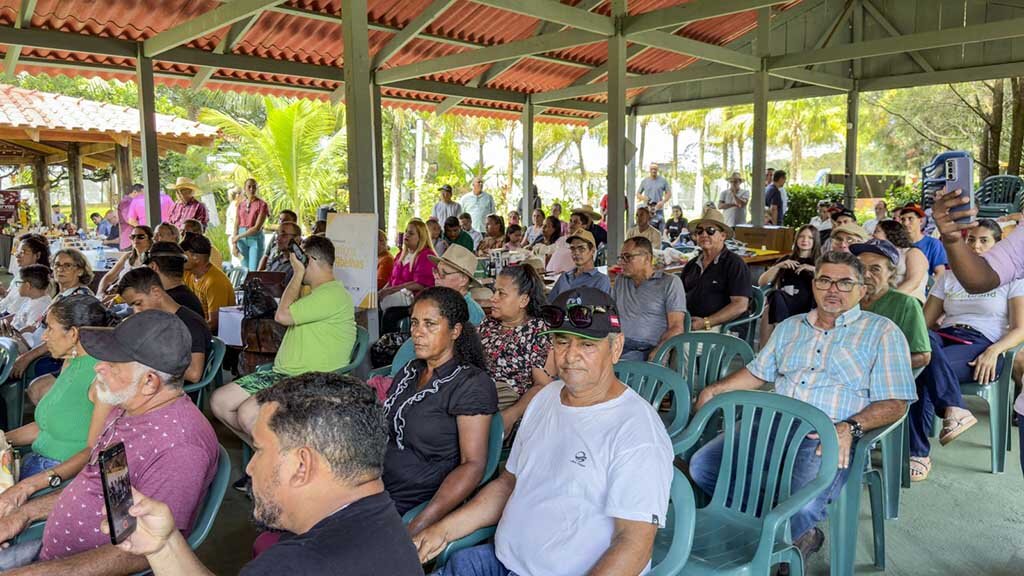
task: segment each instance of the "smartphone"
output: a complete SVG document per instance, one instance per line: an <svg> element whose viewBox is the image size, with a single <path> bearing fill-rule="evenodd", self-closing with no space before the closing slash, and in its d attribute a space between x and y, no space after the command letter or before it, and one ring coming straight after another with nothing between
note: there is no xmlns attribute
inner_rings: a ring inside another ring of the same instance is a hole
<svg viewBox="0 0 1024 576"><path fill-rule="evenodd" d="M945 159L945 192L960 190L962 195L966 194L971 202L951 209L950 212L960 212L974 208L975 202L973 186L972 162L970 157L957 157ZM967 216L953 219L958 223L970 223L973 219Z"/></svg>
<svg viewBox="0 0 1024 576"><path fill-rule="evenodd" d="M111 542L115 545L120 544L130 536L136 529L136 518L128 513L133 504L131 485L124 443L120 442L100 452L99 459L99 465Z"/></svg>
<svg viewBox="0 0 1024 576"><path fill-rule="evenodd" d="M304 251L298 243L293 241L290 245L290 250L296 257L304 266L308 264L308 257Z"/></svg>

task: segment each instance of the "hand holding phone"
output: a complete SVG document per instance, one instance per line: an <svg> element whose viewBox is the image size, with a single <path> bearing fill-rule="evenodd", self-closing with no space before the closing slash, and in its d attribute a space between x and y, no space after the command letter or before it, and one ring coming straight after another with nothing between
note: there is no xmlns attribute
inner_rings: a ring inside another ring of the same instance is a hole
<svg viewBox="0 0 1024 576"><path fill-rule="evenodd" d="M960 196L966 196L970 202L950 209L951 214L957 212L965 211L974 208L975 203L973 186L972 161L970 157L958 157L945 159L945 193L951 193L959 191ZM974 217L966 216L954 217L954 221L960 224L964 224L972 222Z"/></svg>
<svg viewBox="0 0 1024 576"><path fill-rule="evenodd" d="M308 256L297 242L293 241L289 244L289 248L295 256L304 266L308 265Z"/></svg>
<svg viewBox="0 0 1024 576"><path fill-rule="evenodd" d="M136 529L136 518L128 513L133 504L132 488L128 468L124 442L119 442L100 452L99 459L99 465L110 537L112 544L117 545L121 543L131 535Z"/></svg>

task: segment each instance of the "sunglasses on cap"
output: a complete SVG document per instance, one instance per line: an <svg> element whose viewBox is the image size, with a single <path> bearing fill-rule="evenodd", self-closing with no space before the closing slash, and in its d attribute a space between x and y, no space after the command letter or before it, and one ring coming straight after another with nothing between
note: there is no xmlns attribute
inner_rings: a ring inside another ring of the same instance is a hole
<svg viewBox="0 0 1024 576"><path fill-rule="evenodd" d="M541 318L550 329L557 329L563 326L567 322L575 328L584 329L588 328L592 325L595 313L608 314L609 310L603 306L587 305L580 305L572 306L565 310L559 307L550 305L546 305L541 308Z"/></svg>

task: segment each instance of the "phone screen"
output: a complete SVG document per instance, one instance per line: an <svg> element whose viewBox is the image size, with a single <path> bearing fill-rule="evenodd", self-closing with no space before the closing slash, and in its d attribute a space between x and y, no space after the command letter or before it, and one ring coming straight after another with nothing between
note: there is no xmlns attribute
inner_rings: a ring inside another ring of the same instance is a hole
<svg viewBox="0 0 1024 576"><path fill-rule="evenodd" d="M120 442L102 451L99 458L101 476L111 541L115 545L122 542L136 530L136 518L129 514L129 510L133 504L131 485L124 443Z"/></svg>

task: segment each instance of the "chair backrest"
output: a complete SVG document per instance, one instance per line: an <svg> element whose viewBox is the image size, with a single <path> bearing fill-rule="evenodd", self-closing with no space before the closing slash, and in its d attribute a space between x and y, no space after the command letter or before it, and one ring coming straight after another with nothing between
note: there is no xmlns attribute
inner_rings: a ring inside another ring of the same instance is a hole
<svg viewBox="0 0 1024 576"><path fill-rule="evenodd" d="M498 467L501 455L504 438L504 425L502 416L500 411L493 415L489 431L488 448L488 453L481 485L489 481L496 471Z"/></svg>
<svg viewBox="0 0 1024 576"><path fill-rule="evenodd" d="M677 443L676 452L695 444L712 418L719 414L722 418L724 440L718 478L709 508L729 511L731 516L745 516L752 520L762 520L784 503L793 513L830 486L837 472L839 446L834 424L826 414L812 405L776 393L759 391L737 391L717 395L695 415L691 425ZM817 476L796 493L792 492L793 470L800 446L811 433L820 435L821 463ZM775 514L776 526L763 526L773 531L788 528L787 518L780 518ZM762 541L768 535L762 532ZM787 503L792 498L796 501Z"/></svg>
<svg viewBox="0 0 1024 576"><path fill-rule="evenodd" d="M992 204L1016 204L1024 191L1024 180L1015 175L994 175L985 179L975 194L975 201L979 207Z"/></svg>
<svg viewBox="0 0 1024 576"><path fill-rule="evenodd" d="M244 267L240 266L232 269L229 274L229 278L235 290L240 290L243 284L249 271Z"/></svg>
<svg viewBox="0 0 1024 576"><path fill-rule="evenodd" d="M203 375L200 381L194 384L189 384L184 387L184 392L189 393L206 388L214 381L221 369L226 351L226 345L222 340L215 336L211 338L209 350L206 360L206 364Z"/></svg>
<svg viewBox="0 0 1024 576"><path fill-rule="evenodd" d="M678 335L671 338L660 347L655 355L654 362L667 367L680 374L689 387L690 396L694 397L707 386L723 378L753 360L754 354L749 344L734 336L709 332L694 332Z"/></svg>
<svg viewBox="0 0 1024 576"><path fill-rule="evenodd" d="M356 326L356 340L352 350L349 364L344 367L339 371L343 374L350 372L358 368L363 362L369 348L369 334L367 330L360 326Z"/></svg>
<svg viewBox="0 0 1024 576"><path fill-rule="evenodd" d="M616 376L651 404L656 411L660 411L663 401L671 396L671 407L666 427L670 436L683 430L689 420L691 403L689 386L682 375L661 365L642 361L620 361L614 367Z"/></svg>
<svg viewBox="0 0 1024 576"><path fill-rule="evenodd" d="M725 324L723 328L723 332L734 332L752 348L757 326L757 322L761 317L765 310L766 294L761 287L754 285L752 288L751 297L748 304L748 309L746 313L738 318Z"/></svg>
<svg viewBox="0 0 1024 576"><path fill-rule="evenodd" d="M194 550L200 546L209 534L223 500L230 478L230 470L231 466L229 456L222 444L219 448L219 454L216 474L202 501L197 518L188 539L189 546Z"/></svg>
<svg viewBox="0 0 1024 576"><path fill-rule="evenodd" d="M694 538L696 507L694 495L690 482L681 470L674 468L670 497L669 508L665 529L660 530L656 538L650 576L673 576L680 574L689 557ZM663 532L665 536L671 536L671 541L667 547L658 545Z"/></svg>
<svg viewBox="0 0 1024 576"><path fill-rule="evenodd" d="M402 368L415 358L415 353L413 343L411 337L410 337L401 345L392 360L390 371L390 376L394 378Z"/></svg>
<svg viewBox="0 0 1024 576"><path fill-rule="evenodd" d="M18 355L18 348L16 342L10 338L0 338L0 365L0 384L5 383L9 378Z"/></svg>

